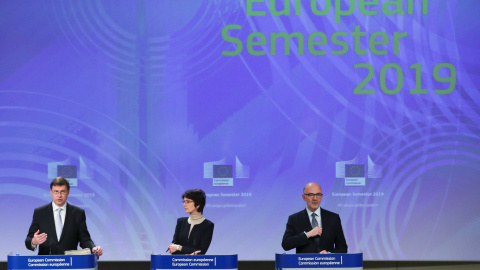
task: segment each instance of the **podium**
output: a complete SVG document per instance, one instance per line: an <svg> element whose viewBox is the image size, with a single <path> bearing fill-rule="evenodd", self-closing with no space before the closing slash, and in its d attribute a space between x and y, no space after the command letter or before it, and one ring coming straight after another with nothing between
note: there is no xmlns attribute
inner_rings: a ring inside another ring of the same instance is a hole
<svg viewBox="0 0 480 270"><path fill-rule="evenodd" d="M217 269L234 270L238 269L238 255L233 255L151 255L151 270L172 269Z"/></svg>
<svg viewBox="0 0 480 270"><path fill-rule="evenodd" d="M92 270L97 269L97 257L94 253L89 255L43 255L23 256L15 255L17 256L8 255L8 270L41 270L39 269L47 270L58 269L81 270Z"/></svg>
<svg viewBox="0 0 480 270"><path fill-rule="evenodd" d="M335 254L331 253L329 254L276 254L275 263L277 270L311 269L325 269L348 270L358 270L363 269L363 253L347 254Z"/></svg>

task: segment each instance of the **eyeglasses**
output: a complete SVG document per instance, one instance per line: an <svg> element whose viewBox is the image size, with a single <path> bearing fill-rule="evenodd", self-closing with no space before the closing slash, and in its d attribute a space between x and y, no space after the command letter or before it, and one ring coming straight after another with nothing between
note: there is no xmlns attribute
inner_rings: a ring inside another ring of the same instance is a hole
<svg viewBox="0 0 480 270"><path fill-rule="evenodd" d="M53 194L57 195L61 194L62 195L66 195L68 192L68 190L63 190L61 191L56 190L52 191L53 193Z"/></svg>
<svg viewBox="0 0 480 270"><path fill-rule="evenodd" d="M181 200L182 204L189 204L193 202L193 200L182 200L182 202Z"/></svg>
<svg viewBox="0 0 480 270"><path fill-rule="evenodd" d="M309 194L303 194L306 196L310 198L314 198L315 197L320 198L324 195L321 193L315 193L317 194L311 193L307 193Z"/></svg>

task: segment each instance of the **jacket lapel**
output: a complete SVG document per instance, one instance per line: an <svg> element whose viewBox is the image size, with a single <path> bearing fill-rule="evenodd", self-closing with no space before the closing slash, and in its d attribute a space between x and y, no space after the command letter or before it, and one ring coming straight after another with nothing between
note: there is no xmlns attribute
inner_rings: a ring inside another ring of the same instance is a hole
<svg viewBox="0 0 480 270"><path fill-rule="evenodd" d="M328 224L327 220L328 218L325 213L327 212L322 209L321 210L321 214L320 214L321 216L322 230L326 229L325 228L324 224Z"/></svg>
<svg viewBox="0 0 480 270"><path fill-rule="evenodd" d="M304 209L303 212L302 217L303 215L302 221L305 225L305 228L309 229L308 230L304 230L307 232L313 229L312 225L311 224L310 218L306 209Z"/></svg>
<svg viewBox="0 0 480 270"><path fill-rule="evenodd" d="M53 211L53 207L51 202L46 209L47 209L46 218L47 216L47 228L52 228L52 237L48 237L48 238L52 238L51 241L53 240L54 243L58 243L58 239L56 233L55 225L55 221Z"/></svg>
<svg viewBox="0 0 480 270"><path fill-rule="evenodd" d="M69 205L66 202L66 207L65 220L63 225L62 232L60 239L61 242L62 239L64 234L63 231L64 233L66 226L67 228L67 225L70 221L71 214L70 213L72 212L72 208L67 206Z"/></svg>

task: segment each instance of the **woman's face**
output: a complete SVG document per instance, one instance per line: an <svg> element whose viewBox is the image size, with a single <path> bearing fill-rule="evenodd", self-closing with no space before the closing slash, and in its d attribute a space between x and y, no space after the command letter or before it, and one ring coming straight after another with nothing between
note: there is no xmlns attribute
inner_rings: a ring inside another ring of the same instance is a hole
<svg viewBox="0 0 480 270"><path fill-rule="evenodd" d="M194 201L188 198L184 197L183 204L185 211L185 213L194 214L198 213L198 209L200 205L195 206L195 205Z"/></svg>

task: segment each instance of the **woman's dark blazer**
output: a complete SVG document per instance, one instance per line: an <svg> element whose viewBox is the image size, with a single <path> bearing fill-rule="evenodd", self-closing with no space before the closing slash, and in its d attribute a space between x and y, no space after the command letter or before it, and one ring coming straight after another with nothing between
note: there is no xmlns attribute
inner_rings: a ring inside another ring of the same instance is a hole
<svg viewBox="0 0 480 270"><path fill-rule="evenodd" d="M182 246L182 250L174 252L173 254L190 254L200 249L200 254L205 254L209 248L212 238L214 228L214 224L206 218L202 223L194 225L190 234L190 237L188 237L189 231L191 226L188 222L188 217L178 218L172 243L177 244Z"/></svg>

